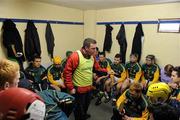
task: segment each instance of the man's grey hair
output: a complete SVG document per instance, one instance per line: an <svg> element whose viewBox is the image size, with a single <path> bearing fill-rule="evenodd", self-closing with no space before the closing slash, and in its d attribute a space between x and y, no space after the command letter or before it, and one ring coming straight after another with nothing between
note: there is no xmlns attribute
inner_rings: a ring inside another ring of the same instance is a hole
<svg viewBox="0 0 180 120"><path fill-rule="evenodd" d="M83 48L88 47L90 47L90 44L96 44L97 43L96 40L95 40L91 38L86 38L83 43Z"/></svg>

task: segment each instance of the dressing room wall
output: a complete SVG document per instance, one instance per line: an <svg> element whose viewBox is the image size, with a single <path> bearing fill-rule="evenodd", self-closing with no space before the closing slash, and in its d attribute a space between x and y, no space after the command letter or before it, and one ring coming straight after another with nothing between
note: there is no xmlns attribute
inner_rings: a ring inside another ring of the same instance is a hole
<svg viewBox="0 0 180 120"><path fill-rule="evenodd" d="M35 2L31 2L25 1L25 2L1 1L0 6L0 12L1 10L0 17L3 18L14 18L27 19L48 20L76 22L83 22L83 12L82 10L63 7L58 6L49 4ZM55 42L54 55L58 55L62 57L63 58L65 57L65 53L68 49L73 51L78 49L82 46L83 34L83 25L74 25L68 24L70 25L64 24L51 24L55 39ZM41 45L42 55L42 62L44 65L49 64L50 60L50 57L48 57L45 35L46 24L44 23L34 23L37 28L39 35ZM20 33L23 42L24 44L24 31L26 28L27 23L16 23L16 25ZM0 44L0 57L5 57L5 53L4 55L5 50L2 45L2 41ZM0 29L2 26L2 22L0 22ZM1 35L2 31L0 31Z"/></svg>
<svg viewBox="0 0 180 120"><path fill-rule="evenodd" d="M95 10L82 10L53 5L49 4L34 2L27 2L29 1L21 2L9 2L5 0L1 1L0 8L1 13L0 16L2 18L18 18L27 19L50 20L68 21L75 22L84 22L84 25L78 25L56 24L51 24L52 29L55 37L55 51L54 55L59 55L64 59L66 50L71 50L73 51L79 49L82 45L82 40L87 37L91 37L97 40L98 46L102 51L105 33L105 25L97 25L96 22L112 22L135 21L147 21L156 20L164 18L180 18L180 13L179 15L180 7L180 3L174 3L154 5L150 5L131 7L115 8L111 9ZM180 65L180 55L179 51L180 47L180 33L157 33L157 24L142 24L145 37L143 44L142 53L142 57L141 62L144 62L144 59L147 54L154 54L157 58L157 63L161 66L170 63L174 65ZM42 52L42 63L45 64L49 63L50 59L48 56L46 44L45 39L45 32L46 24L42 23L35 23L36 27L37 27L40 39ZM126 36L128 44L126 56L127 60L129 60L129 55L131 50L133 37L135 32L136 24L125 24ZM121 25L112 25L113 29L112 36L113 43L111 52L106 55L112 59L115 54L119 52L119 46L117 40L115 39ZM15 23L20 33L23 43L24 41L24 31L26 27L26 23ZM1 42L0 45L0 57L5 57L4 50ZM0 22L0 27L2 26L2 22Z"/></svg>
<svg viewBox="0 0 180 120"><path fill-rule="evenodd" d="M94 23L92 19L92 21L88 23L93 29L89 29L84 33L86 36L86 32L88 32L90 36L94 37L97 39L100 50L102 50L103 46L104 39L105 33L105 25L96 25L96 22L113 22L134 21L147 21L156 20L164 18L180 18L180 13L179 15L180 7L180 3L172 3L170 4L148 5L143 6L129 7L118 8L110 9L106 9L94 11L88 10L90 11L86 11L83 13L90 15L87 17L91 18L90 14L91 15L96 19ZM141 62L144 62L146 54L154 54L157 58L157 62L160 66L164 66L166 64L170 63L174 65L180 65L180 34L178 33L158 33L157 30L158 25L156 24L142 24L145 37L142 50L142 57ZM129 60L129 56L131 51L132 43L132 42L137 24L125 24L126 36L127 42L128 44L126 56L127 60ZM112 59L113 59L113 56L117 53L118 53L120 48L116 39L116 36L119 30L121 25L120 24L118 25L112 25L113 29L112 33L112 37L113 43L112 48L110 54L106 55ZM94 30L95 32L94 34L93 32L89 30Z"/></svg>

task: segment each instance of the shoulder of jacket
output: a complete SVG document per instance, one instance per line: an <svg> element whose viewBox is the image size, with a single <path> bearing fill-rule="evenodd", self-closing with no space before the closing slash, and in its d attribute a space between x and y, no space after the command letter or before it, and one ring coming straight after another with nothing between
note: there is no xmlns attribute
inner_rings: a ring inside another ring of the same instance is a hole
<svg viewBox="0 0 180 120"><path fill-rule="evenodd" d="M71 58L78 57L79 53L78 55L78 50L74 52L70 55Z"/></svg>
<svg viewBox="0 0 180 120"><path fill-rule="evenodd" d="M137 61L136 66L139 68L141 68L141 66Z"/></svg>
<svg viewBox="0 0 180 120"><path fill-rule="evenodd" d="M129 66L130 64L130 62L128 62L124 64L126 65L124 66Z"/></svg>
<svg viewBox="0 0 180 120"><path fill-rule="evenodd" d="M122 67L125 67L125 64L124 63L120 63L121 68Z"/></svg>
<svg viewBox="0 0 180 120"><path fill-rule="evenodd" d="M44 70L46 70L46 68L45 67L41 65L40 68Z"/></svg>
<svg viewBox="0 0 180 120"><path fill-rule="evenodd" d="M53 65L52 65L48 67L47 70L50 71L53 69Z"/></svg>

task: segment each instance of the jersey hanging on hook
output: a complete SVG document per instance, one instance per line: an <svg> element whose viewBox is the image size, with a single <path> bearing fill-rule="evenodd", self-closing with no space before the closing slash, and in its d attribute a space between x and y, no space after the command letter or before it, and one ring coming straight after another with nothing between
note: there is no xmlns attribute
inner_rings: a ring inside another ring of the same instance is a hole
<svg viewBox="0 0 180 120"><path fill-rule="evenodd" d="M51 57L52 59L53 57L55 43L54 42L54 37L52 29L50 23L48 22L46 27L46 31L45 35L47 46L48 53Z"/></svg>
<svg viewBox="0 0 180 120"><path fill-rule="evenodd" d="M120 46L120 51L122 62L123 63L125 64L126 60L126 56L127 44L125 30L124 24L122 24L118 33L116 37L116 39L117 39Z"/></svg>
<svg viewBox="0 0 180 120"><path fill-rule="evenodd" d="M111 33L113 29L112 25L111 27L110 24L107 24L106 27L105 39L104 40L103 51L107 51L110 52L112 44L112 33Z"/></svg>
<svg viewBox="0 0 180 120"><path fill-rule="evenodd" d="M142 24L141 23L137 23L139 24L137 25L133 40L131 54L137 53L138 55L138 63L140 61L142 52L142 42L144 38L144 33L142 28Z"/></svg>

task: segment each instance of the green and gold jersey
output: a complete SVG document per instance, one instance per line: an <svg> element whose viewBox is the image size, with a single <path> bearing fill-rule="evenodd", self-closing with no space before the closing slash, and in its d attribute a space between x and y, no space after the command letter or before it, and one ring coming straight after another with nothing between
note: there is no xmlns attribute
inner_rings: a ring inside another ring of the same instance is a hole
<svg viewBox="0 0 180 120"><path fill-rule="evenodd" d="M136 81L137 83L139 81L142 73L141 67L139 63L137 62L135 63L129 62L126 64L127 78L129 78Z"/></svg>
<svg viewBox="0 0 180 120"><path fill-rule="evenodd" d="M46 69L42 66L38 67L39 68L34 67L31 65L27 68L26 68L25 72L29 75L33 77L33 81L37 83L41 83L42 79L42 75L46 73Z"/></svg>
<svg viewBox="0 0 180 120"><path fill-rule="evenodd" d="M144 64L142 65L143 77L146 79L144 80L153 81L154 79L158 80L159 78L159 70L157 66L153 64L151 65Z"/></svg>
<svg viewBox="0 0 180 120"><path fill-rule="evenodd" d="M117 64L117 65L113 63L112 65L111 63L111 69L115 72L115 76L119 78L121 77L121 73L125 71L125 65L123 64Z"/></svg>

